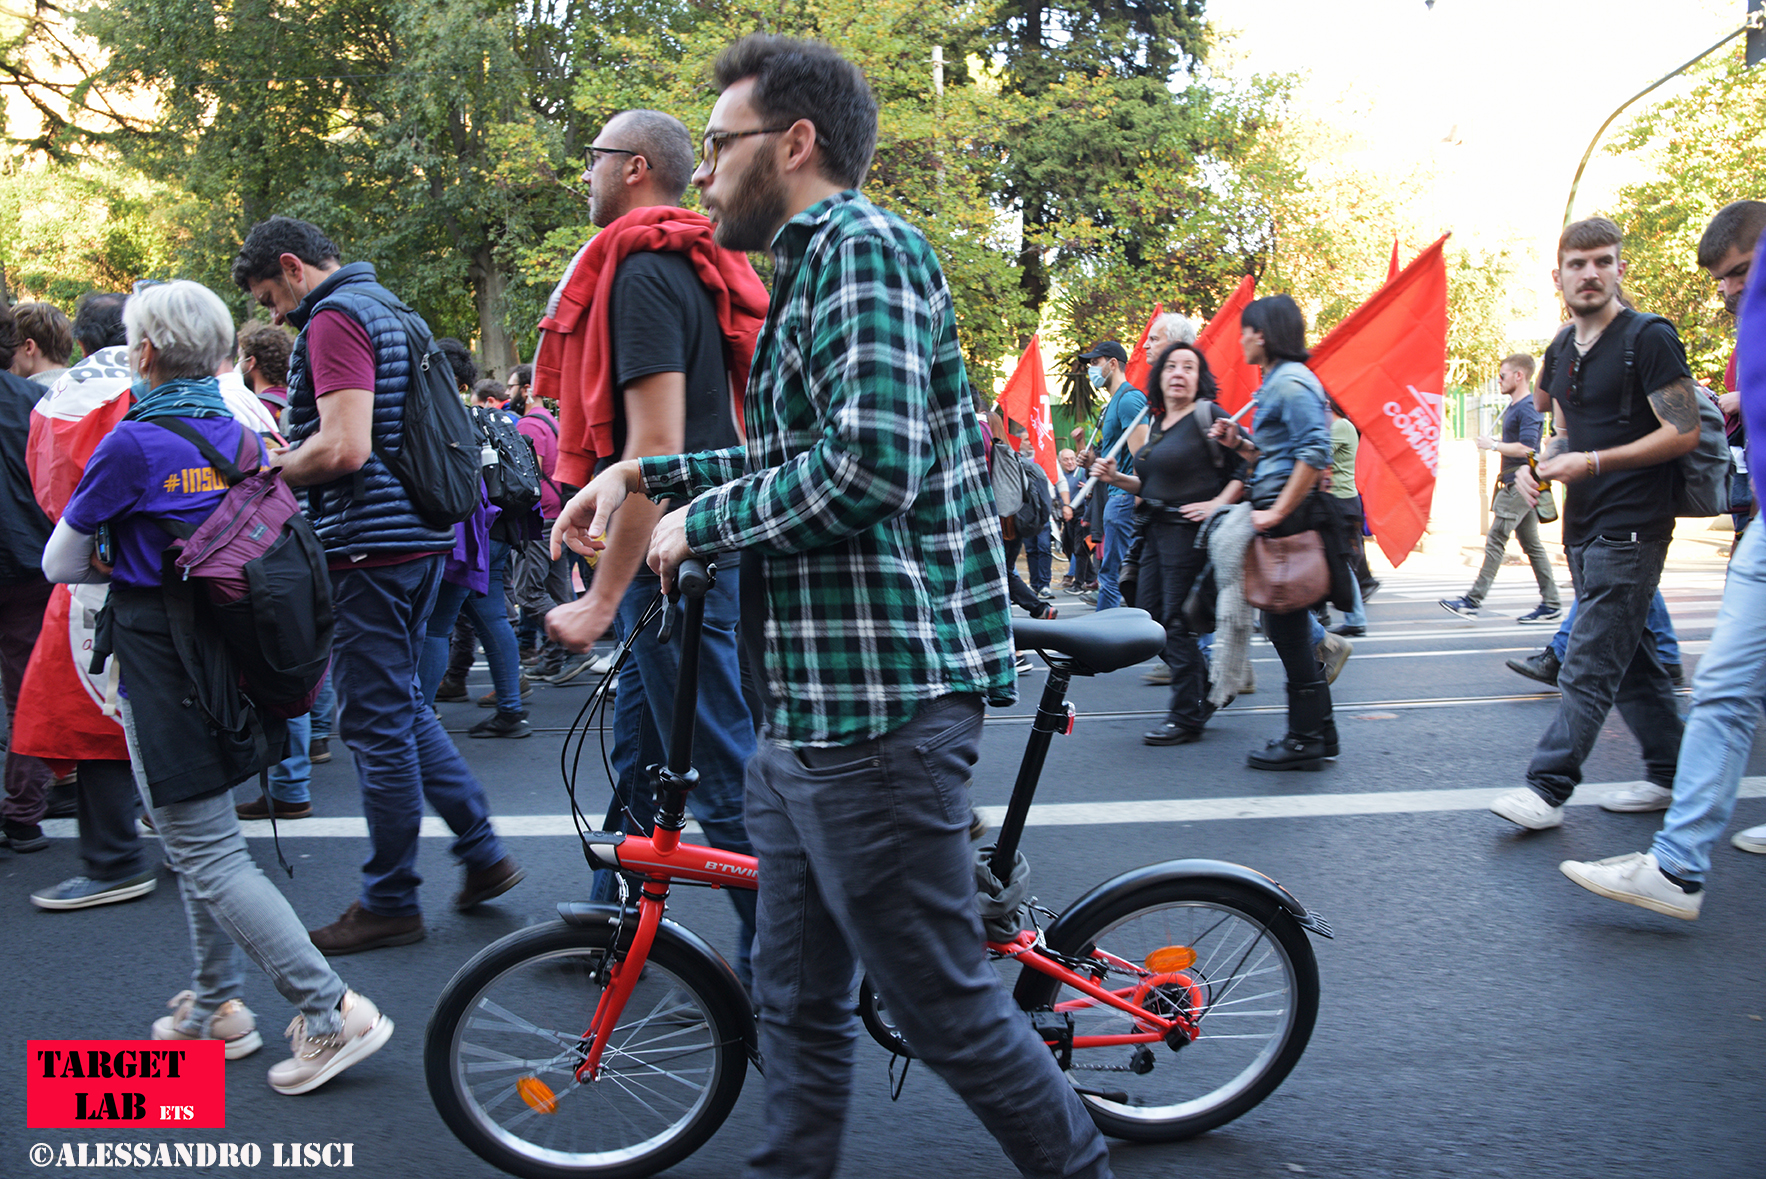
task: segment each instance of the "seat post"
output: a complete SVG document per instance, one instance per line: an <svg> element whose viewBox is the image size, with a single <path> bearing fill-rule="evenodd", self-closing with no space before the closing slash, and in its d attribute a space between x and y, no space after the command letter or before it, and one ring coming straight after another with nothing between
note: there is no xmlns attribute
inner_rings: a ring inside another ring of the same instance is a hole
<svg viewBox="0 0 1766 1179"><path fill-rule="evenodd" d="M1067 731L1069 715L1065 697L1072 673L1057 662L1051 666L1033 723L1032 729L991 861L993 873L1003 881L1010 879L1012 866L1054 733Z"/></svg>

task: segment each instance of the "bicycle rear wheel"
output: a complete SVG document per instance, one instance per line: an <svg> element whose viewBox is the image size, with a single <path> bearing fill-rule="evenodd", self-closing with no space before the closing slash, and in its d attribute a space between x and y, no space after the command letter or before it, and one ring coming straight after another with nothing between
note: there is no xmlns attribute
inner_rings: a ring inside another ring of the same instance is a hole
<svg viewBox="0 0 1766 1179"><path fill-rule="evenodd" d="M1073 1050L1070 1077L1099 1128L1108 1135L1135 1141L1176 1141L1217 1127L1247 1112L1279 1086L1303 1053L1316 1019L1319 997L1317 965L1307 935L1277 902L1248 888L1217 879L1188 879L1146 886L1101 909L1083 928L1067 929L1050 949L1072 956L1074 970L1164 1016L1179 1010L1197 1022L1198 1038L1176 1051L1164 1043ZM1017 994L1024 1007L1071 1012L1076 1037L1132 1034L1145 1029L1130 1015L1026 966ZM1148 957L1162 950L1157 969L1149 968Z"/></svg>
<svg viewBox="0 0 1766 1179"><path fill-rule="evenodd" d="M745 1077L747 1058L743 1029L716 974L717 966L684 944L659 936L605 1050L596 1080L577 1082L574 1071L586 1056L585 1034L603 989L597 981L614 929L555 923L525 929L486 948L460 970L443 990L425 1036L425 1073L432 1099L446 1124L477 1155L506 1172L532 1179L578 1176L627 1179L653 1174L685 1159L714 1133L732 1109Z"/></svg>

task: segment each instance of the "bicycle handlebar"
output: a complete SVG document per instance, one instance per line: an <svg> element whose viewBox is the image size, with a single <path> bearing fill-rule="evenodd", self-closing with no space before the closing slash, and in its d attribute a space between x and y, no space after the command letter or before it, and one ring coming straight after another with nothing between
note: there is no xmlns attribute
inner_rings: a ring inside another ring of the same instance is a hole
<svg viewBox="0 0 1766 1179"><path fill-rule="evenodd" d="M688 558L682 562L676 571L675 582L678 591L690 599L702 599L712 585L712 574L704 561L698 558Z"/></svg>

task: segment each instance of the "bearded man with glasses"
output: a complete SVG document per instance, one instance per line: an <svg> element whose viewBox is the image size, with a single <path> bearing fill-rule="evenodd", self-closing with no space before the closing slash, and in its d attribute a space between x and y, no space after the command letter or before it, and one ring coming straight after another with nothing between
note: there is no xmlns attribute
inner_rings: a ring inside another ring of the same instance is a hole
<svg viewBox="0 0 1766 1179"><path fill-rule="evenodd" d="M686 556L743 550L743 639L761 639L768 725L747 771L747 827L760 864L755 986L767 1091L764 1140L749 1162L751 1176L832 1176L838 1167L858 1028L852 984L860 964L904 1036L983 1121L1023 1175L1108 1177L1107 1148L1051 1053L1005 992L983 949L970 848L968 778L977 759L985 700L1011 701L1016 685L1000 528L944 275L923 235L859 194L876 145L878 108L863 74L826 44L755 34L727 49L714 67L718 89L695 179L721 246L773 253L774 302L755 348L740 446L618 463L596 477L558 520L553 542L595 549L608 522L654 498L693 499L655 527L648 562L668 581Z"/></svg>

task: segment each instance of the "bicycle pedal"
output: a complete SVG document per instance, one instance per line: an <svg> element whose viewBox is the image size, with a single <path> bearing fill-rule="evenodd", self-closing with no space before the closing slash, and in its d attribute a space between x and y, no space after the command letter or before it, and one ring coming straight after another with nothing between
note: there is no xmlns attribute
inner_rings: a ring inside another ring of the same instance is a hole
<svg viewBox="0 0 1766 1179"><path fill-rule="evenodd" d="M1028 1013L1033 1028L1054 1053L1061 1069L1065 1072L1072 1067L1074 1020L1071 1012L1033 1011Z"/></svg>

